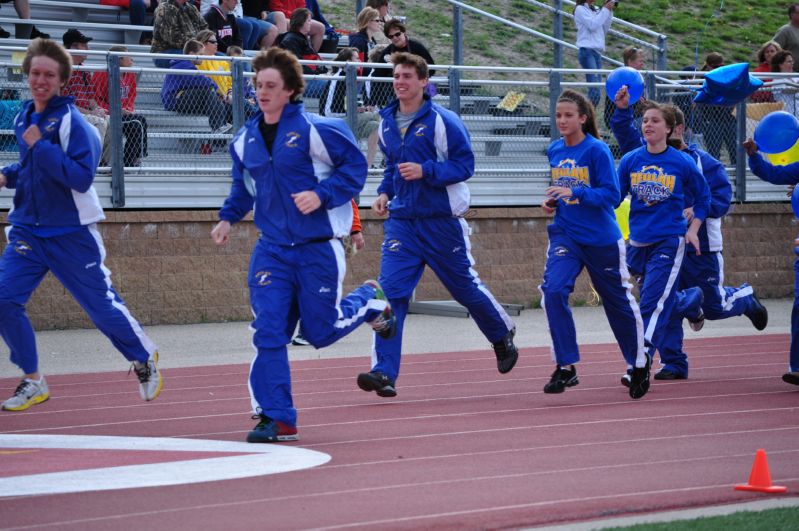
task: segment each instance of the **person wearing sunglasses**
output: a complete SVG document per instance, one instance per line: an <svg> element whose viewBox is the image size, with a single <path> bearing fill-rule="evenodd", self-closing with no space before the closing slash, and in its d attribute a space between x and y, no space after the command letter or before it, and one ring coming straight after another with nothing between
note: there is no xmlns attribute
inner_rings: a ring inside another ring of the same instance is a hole
<svg viewBox="0 0 799 531"><path fill-rule="evenodd" d="M218 42L216 34L212 30L206 29L197 33L195 39L204 46L199 55L211 56L220 55L218 52ZM216 85L220 99L224 100L226 104L231 104L232 84L232 77L228 75L209 75ZM197 68L204 71L230 73L230 62L224 60L206 59L199 62Z"/></svg>
<svg viewBox="0 0 799 531"><path fill-rule="evenodd" d="M385 63L390 66L392 53L404 52L416 55L424 59L427 65L433 65L434 61L428 49L419 41L408 37L406 26L396 18L386 22L384 28L384 35L390 40L390 44L384 49L382 56L378 58L378 63ZM389 83L373 84L372 91L371 103L379 107L384 107L393 98L393 89ZM389 78L393 77L393 69L389 66L385 68L376 69L371 77L380 77ZM432 69L428 71L431 78L436 73Z"/></svg>

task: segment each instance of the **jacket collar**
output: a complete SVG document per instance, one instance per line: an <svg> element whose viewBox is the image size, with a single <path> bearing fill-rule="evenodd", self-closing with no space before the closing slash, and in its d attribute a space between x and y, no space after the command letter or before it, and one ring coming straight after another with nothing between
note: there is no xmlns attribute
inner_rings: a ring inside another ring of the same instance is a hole
<svg viewBox="0 0 799 531"><path fill-rule="evenodd" d="M399 100L395 98L383 109L380 111L380 115L384 118L393 119L394 115L399 111ZM416 115L417 118L427 114L430 110L432 106L432 102L428 93L423 93L423 102Z"/></svg>

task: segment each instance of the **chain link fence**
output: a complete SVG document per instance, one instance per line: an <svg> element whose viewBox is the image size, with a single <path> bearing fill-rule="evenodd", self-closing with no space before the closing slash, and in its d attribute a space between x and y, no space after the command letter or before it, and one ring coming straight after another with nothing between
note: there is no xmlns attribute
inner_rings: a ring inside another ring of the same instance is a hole
<svg viewBox="0 0 799 531"><path fill-rule="evenodd" d="M227 58L177 57L171 69L153 68L151 54L111 52L93 57L90 64L75 69L90 76L92 88L106 115L105 151L97 180L101 197L109 196L109 207L217 207L229 190L230 157L227 146L233 134L257 109L249 61ZM429 92L435 102L460 114L471 136L476 162L476 174L470 181L474 206L539 205L550 175L546 149L557 135L553 115L557 96L565 87L586 92L585 72L578 69L543 69L496 67L460 67L436 65ZM766 113L793 103L795 87L776 78L747 103L734 107L696 105L691 101L702 79L685 80L685 72L645 73L648 99L673 103L685 112L689 139L725 163L735 187L737 200L784 200L784 191L747 175L740 144ZM306 76L309 92L304 99L306 110L347 120L371 165L366 188L361 196L362 204L370 204L383 173L382 154L376 149L378 110L393 98L392 78L373 69L379 65L325 62L332 68L326 75ZM18 157L12 119L30 93L19 67L21 57L18 51L0 65L0 164L13 163ZM616 156L620 155L607 125L613 103L603 95L597 114L599 129ZM592 85L603 90L607 71L600 71L604 81Z"/></svg>

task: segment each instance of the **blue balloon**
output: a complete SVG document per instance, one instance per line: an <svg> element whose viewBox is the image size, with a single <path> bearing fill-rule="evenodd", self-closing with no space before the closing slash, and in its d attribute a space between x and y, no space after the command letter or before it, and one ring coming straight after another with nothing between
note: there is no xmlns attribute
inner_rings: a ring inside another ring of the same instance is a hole
<svg viewBox="0 0 799 531"><path fill-rule="evenodd" d="M793 114L783 111L777 111L769 114L760 120L755 130L754 139L757 144L759 150L769 154L774 154L781 153L791 148L799 139L799 121Z"/></svg>
<svg viewBox="0 0 799 531"><path fill-rule="evenodd" d="M706 74L702 88L694 99L695 102L716 105L734 105L745 99L763 85L763 81L749 75L749 63L737 63L716 68Z"/></svg>
<svg viewBox="0 0 799 531"><path fill-rule="evenodd" d="M605 86L607 95L611 100L615 100L615 95L622 86L627 86L629 95L629 103L633 104L639 100L643 94L644 88L644 80L640 73L636 70L630 67L623 66L615 69L608 75Z"/></svg>
<svg viewBox="0 0 799 531"><path fill-rule="evenodd" d="M799 186L795 186L792 193L791 200L792 207L795 215L799 220Z"/></svg>

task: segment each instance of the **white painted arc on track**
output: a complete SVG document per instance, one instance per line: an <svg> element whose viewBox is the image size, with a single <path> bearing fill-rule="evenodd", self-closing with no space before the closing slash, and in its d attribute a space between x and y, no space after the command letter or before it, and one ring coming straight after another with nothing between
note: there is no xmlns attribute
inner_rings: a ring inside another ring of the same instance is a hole
<svg viewBox="0 0 799 531"><path fill-rule="evenodd" d="M252 444L228 441L193 439L69 435L44 435L28 434L12 435L0 434L0 448L76 449L91 450L114 450L225 453L239 452L247 455L197 458L182 461L110 467L0 478L0 497L55 494L176 485L261 476L311 468L327 463L332 456L321 452L297 447L271 444Z"/></svg>

